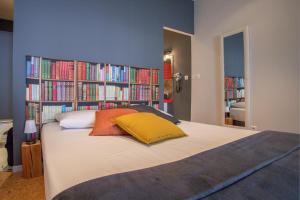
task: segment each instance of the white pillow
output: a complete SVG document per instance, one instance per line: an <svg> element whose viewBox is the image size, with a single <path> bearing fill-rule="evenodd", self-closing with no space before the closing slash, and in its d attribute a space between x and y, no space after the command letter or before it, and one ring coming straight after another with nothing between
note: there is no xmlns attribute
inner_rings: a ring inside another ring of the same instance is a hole
<svg viewBox="0 0 300 200"><path fill-rule="evenodd" d="M59 121L59 125L62 127L67 128L90 128L94 126L95 118L95 110L86 110L82 111L76 111L70 112L60 113L55 116L56 120Z"/></svg>

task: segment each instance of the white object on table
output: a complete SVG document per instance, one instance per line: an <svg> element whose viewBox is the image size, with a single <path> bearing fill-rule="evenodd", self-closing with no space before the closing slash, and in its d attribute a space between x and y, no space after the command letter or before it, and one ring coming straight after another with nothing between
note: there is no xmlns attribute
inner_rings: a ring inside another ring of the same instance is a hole
<svg viewBox="0 0 300 200"><path fill-rule="evenodd" d="M6 142L7 138L7 134L6 134L13 126L12 120L0 120L0 171L4 171L2 170L7 167L8 163L7 162L7 158L8 156L7 151L5 147Z"/></svg>

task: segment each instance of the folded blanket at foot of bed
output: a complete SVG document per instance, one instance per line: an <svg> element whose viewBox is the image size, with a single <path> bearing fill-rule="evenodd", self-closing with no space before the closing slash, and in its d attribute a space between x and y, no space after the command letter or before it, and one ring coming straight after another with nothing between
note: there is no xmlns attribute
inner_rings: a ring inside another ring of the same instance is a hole
<svg viewBox="0 0 300 200"><path fill-rule="evenodd" d="M270 131L265 131L222 146L178 161L144 169L102 177L78 184L62 192L55 197L54 200L67 199L128 199L132 200L139 199L225 199L283 199L287 200L291 199L299 199L299 134Z"/></svg>

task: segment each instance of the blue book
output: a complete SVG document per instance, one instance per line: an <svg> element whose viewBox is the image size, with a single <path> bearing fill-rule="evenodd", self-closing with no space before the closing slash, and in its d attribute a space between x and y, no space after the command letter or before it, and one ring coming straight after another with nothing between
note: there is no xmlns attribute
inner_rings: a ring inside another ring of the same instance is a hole
<svg viewBox="0 0 300 200"><path fill-rule="evenodd" d="M28 60L26 60L26 75L27 77L31 77L31 72L30 74L31 70L31 62Z"/></svg>

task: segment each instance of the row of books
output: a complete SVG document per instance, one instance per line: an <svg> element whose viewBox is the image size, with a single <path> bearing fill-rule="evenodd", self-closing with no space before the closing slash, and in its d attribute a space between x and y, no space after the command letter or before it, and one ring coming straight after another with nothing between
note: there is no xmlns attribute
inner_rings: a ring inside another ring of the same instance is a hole
<svg viewBox="0 0 300 200"><path fill-rule="evenodd" d="M77 65L77 79L80 80L84 80L99 81L103 81L105 80L105 76L104 65L96 64L85 62L78 62Z"/></svg>
<svg viewBox="0 0 300 200"><path fill-rule="evenodd" d="M26 101L39 101L40 99L40 85L38 84L28 84L26 88Z"/></svg>
<svg viewBox="0 0 300 200"><path fill-rule="evenodd" d="M39 64L40 66L40 58L38 57L27 57L26 60L26 77L33 78L39 78L40 69Z"/></svg>
<svg viewBox="0 0 300 200"><path fill-rule="evenodd" d="M130 68L130 81L131 83L144 84L150 84L150 69L142 69L134 68Z"/></svg>
<svg viewBox="0 0 300 200"><path fill-rule="evenodd" d="M160 96L159 91L159 87L157 86L152 86L152 100L156 101L159 100L159 94Z"/></svg>
<svg viewBox="0 0 300 200"><path fill-rule="evenodd" d="M152 72L152 84L159 84L159 69L153 69Z"/></svg>
<svg viewBox="0 0 300 200"><path fill-rule="evenodd" d="M42 108L42 123L46 123L55 121L55 118L56 114L61 113L73 111L73 107L72 106L60 105L44 105Z"/></svg>
<svg viewBox="0 0 300 200"><path fill-rule="evenodd" d="M65 80L73 80L74 78L74 62L72 61L60 61L45 59L43 59L41 63L42 72L41 75L42 79L46 79Z"/></svg>
<svg viewBox="0 0 300 200"><path fill-rule="evenodd" d="M108 102L104 103L105 102L100 102L96 105L81 105L77 107L77 110L97 110L108 109L124 107L128 107L128 103L126 102L120 102L116 103L112 102Z"/></svg>
<svg viewBox="0 0 300 200"><path fill-rule="evenodd" d="M231 99L244 98L245 96L245 94L244 89L240 89L242 90L229 90L225 91L225 99Z"/></svg>
<svg viewBox="0 0 300 200"><path fill-rule="evenodd" d="M26 120L35 120L35 123L38 124L39 124L40 121L39 116L39 104L35 103L28 103L25 108L25 116Z"/></svg>
<svg viewBox="0 0 300 200"><path fill-rule="evenodd" d="M112 85L106 85L106 100L111 100L128 101L129 99L129 91L128 87L124 87Z"/></svg>
<svg viewBox="0 0 300 200"><path fill-rule="evenodd" d="M225 88L228 89L240 88L244 88L244 78L238 77L225 77L224 82L225 80Z"/></svg>
<svg viewBox="0 0 300 200"><path fill-rule="evenodd" d="M41 90L42 100L45 101L72 101L74 98L74 83L72 82L63 82L49 81L46 81L42 82L42 92Z"/></svg>
<svg viewBox="0 0 300 200"><path fill-rule="evenodd" d="M104 85L100 84L90 83L85 83L79 82L78 85L78 100L81 101L95 101L104 100Z"/></svg>
<svg viewBox="0 0 300 200"><path fill-rule="evenodd" d="M105 65L106 75L106 81L115 82L128 82L129 68L130 67L124 66L119 66L107 64Z"/></svg>
<svg viewBox="0 0 300 200"><path fill-rule="evenodd" d="M150 86L144 85L131 85L131 100L138 100L138 101L140 100L145 101L143 100L147 101L150 100Z"/></svg>

